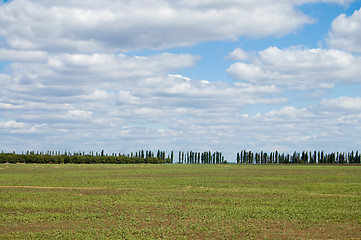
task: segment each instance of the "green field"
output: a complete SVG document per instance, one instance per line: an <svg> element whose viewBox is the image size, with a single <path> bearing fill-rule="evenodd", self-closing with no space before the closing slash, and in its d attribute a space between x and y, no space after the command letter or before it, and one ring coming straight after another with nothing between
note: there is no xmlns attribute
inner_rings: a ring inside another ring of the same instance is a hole
<svg viewBox="0 0 361 240"><path fill-rule="evenodd" d="M361 239L361 166L285 165L106 165L47 165L1 164L0 171L0 239L187 239Z"/></svg>

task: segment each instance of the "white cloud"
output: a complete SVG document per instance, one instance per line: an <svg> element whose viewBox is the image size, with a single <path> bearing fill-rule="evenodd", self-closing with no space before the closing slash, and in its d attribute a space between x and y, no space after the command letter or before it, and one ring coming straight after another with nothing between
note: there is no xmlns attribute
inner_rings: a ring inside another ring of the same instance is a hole
<svg viewBox="0 0 361 240"><path fill-rule="evenodd" d="M193 66L199 57L188 54L175 54L163 53L146 57L134 56L128 56L121 54L68 54L50 55L42 62L32 62L14 63L7 67L9 74L4 74L0 75L0 83L7 87L0 89L2 96L12 99L12 94L23 99L31 98L54 97L76 96L81 95L88 94L97 90L121 90L125 88L137 88L140 83L149 87L154 87L154 82L148 79L157 79L153 76L163 76L172 71L183 68ZM33 92L31 97L29 92Z"/></svg>
<svg viewBox="0 0 361 240"><path fill-rule="evenodd" d="M332 23L332 26L327 40L330 47L344 50L357 53L361 53L361 9L354 12L353 15L348 17L344 14L342 14L335 19Z"/></svg>
<svg viewBox="0 0 361 240"><path fill-rule="evenodd" d="M347 151L355 150L354 147L360 144L359 132L361 129L361 111L360 107L356 106L360 101L359 97L354 98L346 97L341 98L325 100L319 105L310 106L303 108L297 108L290 106L285 106L278 110L272 110L267 113L262 113L239 118L239 127L234 127L235 131L242 135L242 140L248 147L254 144L254 148L267 151L276 150L289 152L293 151L312 150L339 151ZM338 102L342 102L337 106Z"/></svg>
<svg viewBox="0 0 361 240"><path fill-rule="evenodd" d="M350 113L355 112L361 112L361 97L348 97L344 96L346 97L339 97L341 98L323 100L320 105L324 108L327 109L331 109L340 111L346 111Z"/></svg>
<svg viewBox="0 0 361 240"><path fill-rule="evenodd" d="M46 126L46 124L31 124L24 122L19 122L12 120L13 121L0 122L0 131L1 133L3 128L3 131L8 132L12 134L27 134L34 133L40 128Z"/></svg>
<svg viewBox="0 0 361 240"><path fill-rule="evenodd" d="M92 117L93 113L89 111L77 110L72 110L68 111L67 115L71 117L73 117L79 120L84 120L88 119Z"/></svg>
<svg viewBox="0 0 361 240"><path fill-rule="evenodd" d="M0 122L0 127L5 128L25 128L23 127L27 124L25 123L13 121L8 121L6 122Z"/></svg>
<svg viewBox="0 0 361 240"><path fill-rule="evenodd" d="M249 54L242 49L241 48L237 48L235 49L230 53L229 54L226 58L233 60L237 60L242 61L248 60L249 56Z"/></svg>
<svg viewBox="0 0 361 240"><path fill-rule="evenodd" d="M280 49L276 47L271 47L259 52L257 57L248 62L238 62L231 65L227 71L235 80L256 83L265 83L285 86L291 89L306 89L332 87L334 83L360 83L359 72L359 67L361 64L361 57L353 55L349 53L337 50L313 49Z"/></svg>
<svg viewBox="0 0 361 240"><path fill-rule="evenodd" d="M46 61L37 63L19 63L11 65L9 75L5 75L0 82L7 86L2 89L4 99L8 99L3 105L9 107L9 100L19 98L30 101L42 101L49 100L66 103L70 98L82 100L86 99L106 102L110 104L155 104L161 106L166 105L170 102L198 107L205 107L211 104L220 105L226 102L233 106L241 106L248 103L257 103L272 102L272 97L268 100L269 94L280 91L274 86L254 86L250 84L237 84L233 85L222 83L213 83L205 81L196 81L189 78L174 74L166 74L174 70L194 65L199 57L186 54L172 54L164 53L146 57L106 54L68 54L50 55ZM276 102L285 102L283 98L277 98Z"/></svg>
<svg viewBox="0 0 361 240"><path fill-rule="evenodd" d="M189 54L175 54L163 53L158 55L154 55L150 57L128 56L121 54L63 54L51 56L48 61L48 65L55 71L68 73L74 71L87 72L85 73L91 72L96 75L100 73L107 76L107 79L121 76L124 78L144 77L153 76L154 72L163 73L163 74L168 71L189 67L195 64L198 58L197 56L193 56Z"/></svg>
<svg viewBox="0 0 361 240"><path fill-rule="evenodd" d="M158 120L160 116L179 115L173 112L180 108L198 109L200 113L213 105L214 111L239 108L247 104L266 104L281 103L288 100L281 97L275 97L271 95L280 91L274 86L254 86L250 84L236 84L216 83L192 80L181 75L167 73L176 69L191 66L195 63L198 57L187 54L171 54L165 53L146 57L106 54L68 54L50 55L46 61L35 63L22 63L12 64L8 73L0 79L0 84L4 86L1 90L0 108L7 110L1 114L8 118L15 118L25 122L58 123L74 123L88 119L90 124L97 122L110 124L114 121L127 122L128 118L138 121L143 118Z"/></svg>
<svg viewBox="0 0 361 240"><path fill-rule="evenodd" d="M280 90L274 85L264 86L242 83L228 84L230 83L199 81L177 74L167 74L180 67L192 66L197 61L197 56L177 54L161 54L145 57L108 54L51 54L45 61L34 63L27 62L12 64L8 72L0 77L1 90L0 103L0 118L10 119L27 125L22 129L0 130L14 145L19 142L19 148L32 149L37 148L44 141L53 146L48 149L58 149L68 145L69 141L77 142L86 149L97 148L91 139L97 139L95 143L114 149L118 143L126 147L128 151L151 145L157 148L167 147L177 149L178 140L194 136L187 146L195 145L195 141L202 139L209 131L212 135L199 147L205 150L210 148L209 142L214 143L211 149L220 150L217 146L220 137L232 134L228 121L234 117L233 113L239 112L244 106L251 104L280 104L288 101L279 95ZM23 138L21 147L18 138L21 133L34 133L32 141ZM189 126L182 130L183 125ZM10 144L2 143L4 147Z"/></svg>
<svg viewBox="0 0 361 240"><path fill-rule="evenodd" d="M279 110L273 110L266 114L265 116L269 118L275 118L273 117L288 119L297 119L308 118L310 117L310 113L305 108L303 109L297 109L291 106L286 106Z"/></svg>
<svg viewBox="0 0 361 240"><path fill-rule="evenodd" d="M6 49L0 48L0 61L12 61L29 62L29 61L33 62L42 61L45 59L47 59L47 54L46 52L36 51L23 51Z"/></svg>
<svg viewBox="0 0 361 240"><path fill-rule="evenodd" d="M236 39L240 36L262 37L272 35L283 35L296 30L306 24L313 23L311 19L295 8L298 5L313 1L285 1L281 0L267 1L191 1L181 2L164 0L148 1L139 0L133 1L88 1L84 3L69 0L65 1L44 1L14 0L0 8L0 36L5 38L8 48L28 50L42 50L56 52L74 52L121 51L148 49L162 49L180 46L187 46L204 41Z"/></svg>
<svg viewBox="0 0 361 240"><path fill-rule="evenodd" d="M262 79L269 78L271 74L269 73L264 72L261 66L239 62L237 63L233 64L226 70L232 75L233 78L250 82L256 82Z"/></svg>

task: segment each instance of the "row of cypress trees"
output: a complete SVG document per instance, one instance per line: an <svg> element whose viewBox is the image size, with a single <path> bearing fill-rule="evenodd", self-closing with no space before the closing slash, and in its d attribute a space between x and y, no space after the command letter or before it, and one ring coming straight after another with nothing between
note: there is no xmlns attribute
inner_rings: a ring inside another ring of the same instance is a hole
<svg viewBox="0 0 361 240"><path fill-rule="evenodd" d="M224 159L224 157L221 152L215 152L211 153L210 151L201 152L197 152L189 151L187 152L179 151L179 158L178 163L183 164L218 164L227 163Z"/></svg>
<svg viewBox="0 0 361 240"><path fill-rule="evenodd" d="M322 151L304 151L300 153L296 151L292 154L279 153L278 151L272 152L269 154L263 151L254 153L250 151L243 150L237 153L237 164L288 164L292 163L299 164L360 164L361 156L358 151L346 152L339 152L325 153Z"/></svg>

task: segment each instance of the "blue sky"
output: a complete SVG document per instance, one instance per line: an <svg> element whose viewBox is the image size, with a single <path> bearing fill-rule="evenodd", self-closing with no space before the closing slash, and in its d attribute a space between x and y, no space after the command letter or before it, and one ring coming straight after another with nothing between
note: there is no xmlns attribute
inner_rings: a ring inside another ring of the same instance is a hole
<svg viewBox="0 0 361 240"><path fill-rule="evenodd" d="M361 106L361 80L359 73L361 62L361 1L343 0L279 0L247 1L187 0L180 2L165 0L135 0L130 3L109 1L46 1L13 0L0 2L0 140L0 150L13 151L39 150L98 151L129 153L141 149L175 151L222 151L230 162L235 160L236 152L241 150L289 152L307 150L341 151L360 150Z"/></svg>

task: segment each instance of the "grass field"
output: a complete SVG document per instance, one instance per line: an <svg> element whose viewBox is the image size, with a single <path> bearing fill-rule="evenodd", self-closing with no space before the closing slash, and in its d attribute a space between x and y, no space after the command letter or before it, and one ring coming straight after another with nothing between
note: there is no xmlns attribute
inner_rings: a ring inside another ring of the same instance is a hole
<svg viewBox="0 0 361 240"><path fill-rule="evenodd" d="M99 165L49 165L1 164L0 169L0 239L187 239L361 239L361 166L261 165Z"/></svg>

